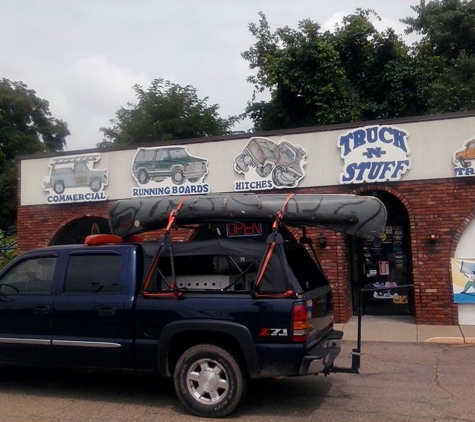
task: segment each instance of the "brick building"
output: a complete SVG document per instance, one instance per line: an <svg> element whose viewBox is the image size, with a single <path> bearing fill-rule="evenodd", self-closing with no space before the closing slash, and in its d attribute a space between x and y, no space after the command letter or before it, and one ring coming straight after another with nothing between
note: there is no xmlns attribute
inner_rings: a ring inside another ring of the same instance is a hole
<svg viewBox="0 0 475 422"><path fill-rule="evenodd" d="M332 284L335 297L335 314L337 322L346 322L356 311L361 287L377 287L382 290L362 294L365 314L413 315L418 324L475 324L475 245L471 240L475 232L475 163L475 112L369 122L191 140L165 145L145 145L128 149L86 150L50 155L23 156L18 159L18 242L20 251L53 244L82 242L86 234L108 231L107 217L110 205L117 199L181 194L186 195L239 191L258 191L304 193L346 193L377 196L388 208L388 221L383 239L369 242L324 229L309 229L320 260ZM182 239L188 236L183 230L174 234ZM398 291L400 285L412 287Z"/></svg>

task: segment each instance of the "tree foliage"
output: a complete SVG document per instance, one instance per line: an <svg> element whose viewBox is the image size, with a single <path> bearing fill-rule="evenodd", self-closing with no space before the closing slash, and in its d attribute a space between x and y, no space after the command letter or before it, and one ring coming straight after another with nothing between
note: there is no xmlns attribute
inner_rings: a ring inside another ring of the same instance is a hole
<svg viewBox="0 0 475 422"><path fill-rule="evenodd" d="M448 62L452 60L457 59L462 52L468 56L475 54L475 1L471 0L433 0L428 2L421 0L419 5L410 7L417 13L417 17L409 17L400 20L408 26L405 31L407 34L414 33L422 35L422 39L418 43L419 53L430 56L435 56L442 57Z"/></svg>
<svg viewBox="0 0 475 422"><path fill-rule="evenodd" d="M401 20L408 25L406 33L415 33L420 34L422 38L415 46L415 53L423 60L433 62L434 75L429 84L429 90L430 94L427 113L435 113L474 110L475 106L475 0L435 0L428 2L422 0L419 5L410 7L417 13L417 17L408 17Z"/></svg>
<svg viewBox="0 0 475 422"><path fill-rule="evenodd" d="M474 109L473 95L475 91L473 50L475 50L475 1L455 0L437 0L426 2L422 0L419 5L411 8L419 15L403 19L408 26L406 33L414 32L421 35L421 41L410 47L391 28L379 32L372 22L380 17L373 10L361 9L343 18L333 31L322 32L319 24L308 20L301 21L297 30L286 27L272 31L264 14L260 12L258 23L251 23L248 27L256 42L242 55L254 72L248 79L254 86L254 95L245 112L252 119L256 130L265 130L421 115L435 113ZM257 95L268 90L270 101L256 101Z"/></svg>
<svg viewBox="0 0 475 422"><path fill-rule="evenodd" d="M52 117L47 101L37 97L35 91L30 89L22 82L13 82L5 78L0 80L0 201L1 205L0 214L0 229L8 229L14 226L16 213L16 175L15 156L48 151L59 151L63 149L66 143L66 137L70 134L66 123Z"/></svg>
<svg viewBox="0 0 475 422"><path fill-rule="evenodd" d="M209 106L207 102L208 98L200 99L197 94L197 90L191 86L181 86L162 79L156 79L151 82L150 88L146 91L139 85L134 86L135 93L138 100L137 104L128 104L127 108L123 107L118 110L115 119L111 120L112 127L99 129L104 133L104 140L97 145L100 147L118 145L130 145L149 142L164 142L173 140L220 135L230 133L230 129L237 119L232 117L226 119L220 118L218 114L218 105Z"/></svg>

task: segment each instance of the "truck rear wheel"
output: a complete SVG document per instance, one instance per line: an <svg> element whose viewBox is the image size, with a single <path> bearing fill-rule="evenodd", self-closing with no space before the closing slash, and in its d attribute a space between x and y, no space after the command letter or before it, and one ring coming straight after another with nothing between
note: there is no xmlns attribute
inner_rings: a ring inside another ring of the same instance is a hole
<svg viewBox="0 0 475 422"><path fill-rule="evenodd" d="M223 348L209 344L204 344L191 347L182 354L177 363L174 374L174 381L176 393L186 409L195 415L203 417L223 417L231 413L244 397L246 380L239 362L233 355Z"/></svg>
<svg viewBox="0 0 475 422"><path fill-rule="evenodd" d="M149 179L149 176L146 170L143 169L139 171L137 177L138 181L140 184L144 184L148 183Z"/></svg>
<svg viewBox="0 0 475 422"><path fill-rule="evenodd" d="M93 192L97 192L101 189L102 185L102 182L100 178L93 178L90 182L90 188Z"/></svg>

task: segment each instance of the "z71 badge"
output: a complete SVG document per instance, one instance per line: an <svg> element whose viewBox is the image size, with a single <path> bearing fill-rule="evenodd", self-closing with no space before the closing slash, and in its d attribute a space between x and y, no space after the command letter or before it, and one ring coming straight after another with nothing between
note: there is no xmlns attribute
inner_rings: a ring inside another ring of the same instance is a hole
<svg viewBox="0 0 475 422"><path fill-rule="evenodd" d="M267 337L268 336L288 336L288 330L283 328L261 328L260 334L258 335Z"/></svg>

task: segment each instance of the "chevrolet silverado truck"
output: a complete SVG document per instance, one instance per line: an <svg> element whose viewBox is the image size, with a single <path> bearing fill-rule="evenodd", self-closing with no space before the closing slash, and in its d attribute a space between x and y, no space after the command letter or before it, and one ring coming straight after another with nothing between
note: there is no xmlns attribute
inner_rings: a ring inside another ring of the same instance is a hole
<svg viewBox="0 0 475 422"><path fill-rule="evenodd" d="M243 399L247 385L252 379L282 376L301 376L339 371L334 362L340 351L342 332L333 329L333 303L331 287L318 262L312 255L312 246L304 227L317 225L369 238L379 236L386 221L386 210L377 198L346 195L273 195L234 194L117 201L111 208L109 219L112 234L89 235L83 244L53 246L25 252L0 272L0 360L1 364L58 366L81 368L154 372L174 379L175 392L186 409L197 416L222 417L228 415ZM195 230L190 242L172 241L172 230L180 225ZM140 233L158 228L163 235L156 241L145 241ZM303 235L296 240L297 231ZM358 365L350 370L358 372Z"/></svg>

